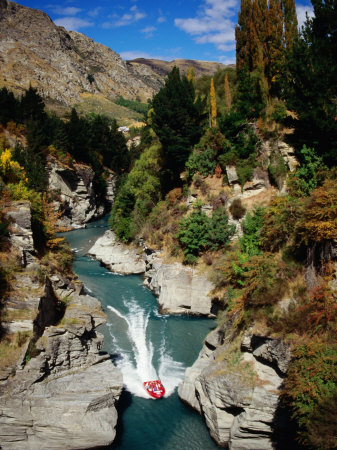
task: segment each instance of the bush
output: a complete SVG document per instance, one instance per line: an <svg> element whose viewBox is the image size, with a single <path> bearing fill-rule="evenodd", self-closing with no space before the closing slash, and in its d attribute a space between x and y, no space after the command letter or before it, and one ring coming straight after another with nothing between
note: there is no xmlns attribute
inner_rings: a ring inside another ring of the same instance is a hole
<svg viewBox="0 0 337 450"><path fill-rule="evenodd" d="M302 343L292 350L293 359L290 365L285 383L285 394L293 412L293 417L297 422L299 426L299 433L300 441L312 448L329 449L336 448L337 444L337 440L335 416L335 409L337 397L337 345L334 343L327 343L316 338Z"/></svg>
<svg viewBox="0 0 337 450"><path fill-rule="evenodd" d="M182 219L180 223L179 222L178 232L175 237L179 240L181 246L184 250L185 258L186 263L191 259L190 256L197 257L203 251L208 249L213 250L217 250L227 244L230 238L235 232L236 227L228 224L228 216L225 214L223 209L219 209L213 212L212 218L210 218L198 207L186 218Z"/></svg>
<svg viewBox="0 0 337 450"><path fill-rule="evenodd" d="M260 231L263 225L263 221L265 209L260 207L256 207L252 214L248 212L242 224L244 234L242 238L240 238L240 247L242 252L247 254L251 256L257 255L261 253L260 246Z"/></svg>
<svg viewBox="0 0 337 450"><path fill-rule="evenodd" d="M234 200L230 206L229 209L234 219L237 220L241 219L244 216L246 212L246 208L242 205L241 199L234 199Z"/></svg>

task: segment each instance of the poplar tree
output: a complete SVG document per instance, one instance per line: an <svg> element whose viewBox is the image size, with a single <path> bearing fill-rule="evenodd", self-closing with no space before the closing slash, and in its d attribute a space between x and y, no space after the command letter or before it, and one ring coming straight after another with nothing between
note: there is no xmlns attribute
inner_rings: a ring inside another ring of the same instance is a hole
<svg viewBox="0 0 337 450"><path fill-rule="evenodd" d="M256 71L260 81L261 87L266 85L271 94L277 93L279 77L284 64L286 50L291 48L292 44L297 36L297 21L295 4L294 0L241 0L241 9L238 16L238 24L235 29L236 45L236 63L238 71L245 68L250 72Z"/></svg>
<svg viewBox="0 0 337 450"><path fill-rule="evenodd" d="M210 93L211 113L211 127L213 128L217 127L216 126L217 109L215 92L214 84L214 80L212 76L211 80Z"/></svg>

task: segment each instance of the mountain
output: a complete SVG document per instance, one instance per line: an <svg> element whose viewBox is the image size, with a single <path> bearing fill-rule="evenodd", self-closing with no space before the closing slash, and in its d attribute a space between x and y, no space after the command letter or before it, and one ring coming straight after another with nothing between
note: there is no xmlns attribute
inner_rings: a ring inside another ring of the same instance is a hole
<svg viewBox="0 0 337 450"><path fill-rule="evenodd" d="M164 77L171 71L174 66L178 67L181 73L186 73L187 68L193 67L197 78L204 75L211 75L215 73L219 68L223 69L227 67L235 67L235 65L231 65L227 66L221 63L217 62L204 61L185 59L176 59L170 62L156 59L150 59L139 58L127 61L127 63L133 67L137 68L142 67L147 67L157 74Z"/></svg>
<svg viewBox="0 0 337 450"><path fill-rule="evenodd" d="M1 67L0 86L5 86L17 92L23 91L31 85L37 88L42 97L52 99L69 106L81 102L83 94L87 93L101 96L111 100L119 96L145 101L158 91L163 84L162 77L152 71L150 67L143 67L141 71L136 70L122 60L120 56L109 48L96 42L80 33L74 32L68 32L62 27L56 26L47 14L39 10L28 8L6 0L0 0L0 61Z"/></svg>
<svg viewBox="0 0 337 450"><path fill-rule="evenodd" d="M83 110L87 109L123 116L123 108L114 104L113 101L120 96L145 102L150 98L163 86L165 77L175 64L182 72L186 72L187 67L194 67L196 76L213 74L217 69L227 67L219 63L178 59L170 62L153 59L137 59L125 62L116 52L105 46L78 32L69 32L62 27L56 26L47 14L39 10L33 9L5 0L0 0L0 87L4 86L20 94L31 85L43 96L47 104L53 105L54 110L58 106L76 106Z"/></svg>

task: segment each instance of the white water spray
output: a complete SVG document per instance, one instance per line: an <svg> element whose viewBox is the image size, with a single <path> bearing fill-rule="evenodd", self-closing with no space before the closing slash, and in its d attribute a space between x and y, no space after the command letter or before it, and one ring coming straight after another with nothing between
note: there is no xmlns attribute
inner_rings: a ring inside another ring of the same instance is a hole
<svg viewBox="0 0 337 450"><path fill-rule="evenodd" d="M153 357L155 353L155 344L147 339L147 331L149 322L150 312L147 312L138 305L135 300L125 300L124 303L129 312L124 315L112 306L108 306L108 309L114 313L114 315L125 321L127 325L127 333L128 339L132 347L132 353L128 352L122 344L118 341L118 337L113 335L113 327L109 327L110 333L114 340L116 346L115 350L122 356L117 362L117 366L122 370L125 388L136 396L150 399L143 386L144 381L159 379L161 380L166 390L165 396L170 396L183 378L184 370L182 363L175 361L168 353L166 346L165 339L163 338L157 351L159 355L158 374L153 364Z"/></svg>

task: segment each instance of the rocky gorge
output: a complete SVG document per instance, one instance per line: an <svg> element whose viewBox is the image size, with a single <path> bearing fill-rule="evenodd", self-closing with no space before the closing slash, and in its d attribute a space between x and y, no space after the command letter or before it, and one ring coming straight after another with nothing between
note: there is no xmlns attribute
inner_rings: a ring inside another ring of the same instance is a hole
<svg viewBox="0 0 337 450"><path fill-rule="evenodd" d="M282 408L280 398L283 382L291 357L290 349L282 340L271 338L251 329L243 334L239 332L234 323L226 322L217 326L206 338L198 358L192 366L186 370L185 377L178 390L181 400L200 413L204 418L210 434L218 446L237 450L254 449L266 450L275 448L276 442L281 446L284 439L286 447L289 433L287 413ZM167 314L188 314L212 317L216 317L217 307L216 297L212 299L211 291L214 287L207 277L179 263L167 264L163 263L160 252L155 252L145 246L136 249L118 242L111 231L107 231L94 245L89 251L90 255L96 258L110 270L122 274L138 273L144 276L144 284L156 294L160 312Z"/></svg>
<svg viewBox="0 0 337 450"><path fill-rule="evenodd" d="M22 267L15 272L10 289L5 298L5 313L2 317L1 328L9 342L16 341L20 352L14 360L8 359L6 366L1 368L0 387L0 440L2 449L61 449L90 448L100 445L109 445L114 439L117 419L116 404L122 390L122 374L112 363L109 354L100 351L103 337L96 328L106 320L99 301L85 292L82 284L71 274L65 275L55 271L45 276L35 253L29 202L15 202L8 206L7 216L10 221L8 244L11 256L15 255Z"/></svg>

